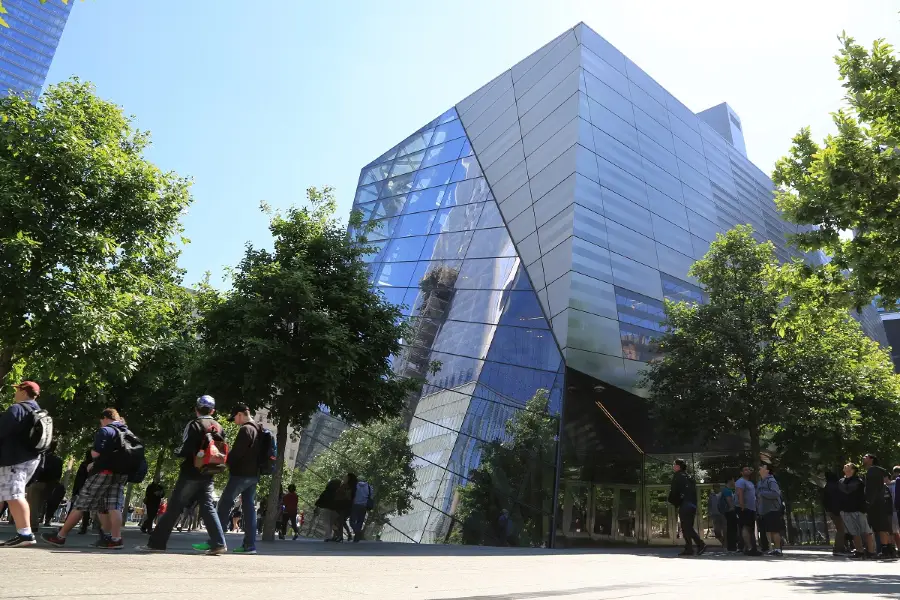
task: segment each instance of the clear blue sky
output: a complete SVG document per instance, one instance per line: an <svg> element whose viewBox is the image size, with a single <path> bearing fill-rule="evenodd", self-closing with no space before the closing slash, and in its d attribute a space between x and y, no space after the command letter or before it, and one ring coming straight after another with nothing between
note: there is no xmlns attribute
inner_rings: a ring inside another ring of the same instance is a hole
<svg viewBox="0 0 900 600"><path fill-rule="evenodd" d="M349 212L360 167L579 20L594 28L696 112L727 100L742 117L749 157L768 173L800 126L811 125L818 135L825 134L842 95L832 57L841 29L868 43L879 36L897 43L900 18L895 0L787 0L732 3L719 0L581 0L328 1L294 0L89 0L76 3L49 75L50 83L75 75L95 83L101 96L122 106L155 140L148 156L161 167L193 178L195 201L184 223L191 242L181 257L189 285L211 270L214 283L220 285L223 267L238 262L246 241L268 245L267 219L257 210L261 199L278 208L303 203L307 186L335 185L343 213Z"/></svg>

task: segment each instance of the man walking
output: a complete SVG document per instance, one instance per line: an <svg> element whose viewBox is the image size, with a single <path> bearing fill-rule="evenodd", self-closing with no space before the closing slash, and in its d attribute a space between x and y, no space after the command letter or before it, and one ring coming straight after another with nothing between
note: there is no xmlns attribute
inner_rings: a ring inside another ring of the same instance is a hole
<svg viewBox="0 0 900 600"><path fill-rule="evenodd" d="M154 523L159 511L161 503L165 495L165 488L157 481L153 481L146 489L143 501L145 508L145 515L141 525L141 532L147 534L152 533Z"/></svg>
<svg viewBox="0 0 900 600"><path fill-rule="evenodd" d="M760 556L761 552L757 548L757 542L755 532L757 508L757 500L755 486L751 480L752 470L748 465L742 468L742 477L736 481L737 505L737 517L738 523L744 543L744 553L748 556Z"/></svg>
<svg viewBox="0 0 900 600"><path fill-rule="evenodd" d="M353 542L358 543L362 538L363 527L367 512L374 507L374 498L373 491L369 483L358 479L355 493L353 498L350 515L350 524L354 534ZM353 475L354 479L357 476Z"/></svg>
<svg viewBox="0 0 900 600"><path fill-rule="evenodd" d="M893 541L891 522L892 504L889 490L885 484L885 479L890 476L885 469L879 466L877 457L872 454L866 454L863 458L863 464L866 469L865 490L867 509L867 520L873 532L878 536L881 546L880 558L893 558L895 553Z"/></svg>
<svg viewBox="0 0 900 600"><path fill-rule="evenodd" d="M280 539L285 539L287 532L288 525L290 524L294 534L292 539L296 541L299 535L299 530L297 521L298 511L298 497L296 493L296 485L290 484L288 488L288 493L284 495L282 502L283 506L283 510L279 535Z"/></svg>
<svg viewBox="0 0 900 600"><path fill-rule="evenodd" d="M773 556L782 556L781 532L783 527L782 512L782 502L780 489L772 471L771 465L767 463L762 463L759 470L760 478L757 488L758 504L758 510L764 530L768 535L772 548L769 554Z"/></svg>
<svg viewBox="0 0 900 600"><path fill-rule="evenodd" d="M702 555L706 549L706 545L694 529L694 524L697 511L697 502L696 487L692 478L688 475L686 462L682 459L675 459L673 466L673 476L668 499L671 504L678 508L681 529L685 544L685 548L679 555L684 556L694 556L693 543L697 543L697 555Z"/></svg>
<svg viewBox="0 0 900 600"><path fill-rule="evenodd" d="M338 491L341 487L343 481L337 477L328 482L320 496L315 503L316 509L322 516L325 522L326 537L324 542L333 542L342 540L341 520L338 511Z"/></svg>
<svg viewBox="0 0 900 600"><path fill-rule="evenodd" d="M62 527L54 534L43 534L43 539L52 545L60 547L65 545L68 533L77 525L85 513L98 512L102 530L101 538L94 546L103 549L123 549L121 533L125 500L125 488L129 474L122 472L115 455L120 451L119 435L121 431L128 431L124 420L114 408L108 408L101 412L100 427L96 433L91 451L92 463L86 468L89 475L74 501L73 507Z"/></svg>
<svg viewBox="0 0 900 600"><path fill-rule="evenodd" d="M223 429L213 417L215 410L215 401L213 397L205 395L197 399L195 406L196 418L189 422L185 428L181 445L175 454L183 458L178 480L170 497L167 510L160 518L156 528L151 534L146 545L137 547L142 552L165 552L167 543L175 523L185 506L195 501L199 502L200 514L210 538L210 546L206 553L210 555L224 554L227 550L221 523L215 509L213 495L213 483L214 473L203 466L209 452L213 456L221 456L215 443L223 441Z"/></svg>
<svg viewBox="0 0 900 600"><path fill-rule="evenodd" d="M41 409L36 401L40 393L40 385L31 381L25 381L15 386L14 403L0 417L0 503L5 502L16 526L17 534L6 542L0 543L2 547L21 547L33 545L37 542L31 527L31 514L26 498L26 486L40 464L40 453L28 443L28 435L31 424L31 414Z"/></svg>
<svg viewBox="0 0 900 600"><path fill-rule="evenodd" d="M227 523L235 506L236 499L240 496L241 502L240 516L243 520L243 544L232 551L237 554L257 554L255 543L257 529L256 498L256 491L259 478L259 460L260 452L257 442L259 430L251 416L249 407L245 404L237 404L233 410L229 419L240 427L233 445L227 458L227 463L229 470L229 479L218 502L217 515L220 523ZM194 550L209 551L214 545L209 540L207 543L193 545Z"/></svg>
<svg viewBox="0 0 900 600"><path fill-rule="evenodd" d="M62 459L55 454L57 441L53 441L48 450L43 456L40 464L32 480L26 488L26 498L28 502L31 515L31 527L33 532L37 533L45 514L52 514L48 505L61 480L63 467ZM53 512L58 508L59 498L58 496L52 506Z"/></svg>

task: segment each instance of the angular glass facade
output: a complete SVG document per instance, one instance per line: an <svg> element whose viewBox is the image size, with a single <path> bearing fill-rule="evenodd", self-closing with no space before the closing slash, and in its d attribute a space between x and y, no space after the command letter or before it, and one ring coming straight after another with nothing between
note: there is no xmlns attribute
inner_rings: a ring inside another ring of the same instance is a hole
<svg viewBox="0 0 900 600"><path fill-rule="evenodd" d="M3 0L3 7L7 10L6 14L0 15L8 24L8 28L0 27L0 95L10 93L39 95L74 2L64 4L58 0L51 0L43 4L37 0Z"/></svg>
<svg viewBox="0 0 900 600"><path fill-rule="evenodd" d="M698 472L717 481L740 465L745 450L741 438L727 439L699 454L672 445L657 434L639 383L641 369L657 355L652 342L662 333L663 299L705 301L704 292L688 274L691 264L706 253L716 234L749 222L760 241L771 239L781 260L793 257L784 235L798 230L780 219L773 198L774 183L733 144L740 121L726 104L696 115L593 30L580 23L508 70L362 169L354 206L372 228L369 238L379 249L371 258L372 285L403 308L413 328L393 366L400 373L428 380L411 407L410 439L416 458L418 500L414 511L391 520L401 535L385 531L384 539L442 542L471 525L472 482L479 482L480 543L509 542L498 529L504 509L510 514L514 543L571 545L619 541L675 544L675 516L665 500L673 452L690 458ZM544 397L555 432L523 449L534 459L515 458L516 444L523 445L532 411L545 408L527 401ZM503 442L490 448L491 469L476 471L491 441ZM428 370L434 360L441 366L435 374ZM708 478L699 490L707 498ZM518 459L520 473L510 473Z"/></svg>

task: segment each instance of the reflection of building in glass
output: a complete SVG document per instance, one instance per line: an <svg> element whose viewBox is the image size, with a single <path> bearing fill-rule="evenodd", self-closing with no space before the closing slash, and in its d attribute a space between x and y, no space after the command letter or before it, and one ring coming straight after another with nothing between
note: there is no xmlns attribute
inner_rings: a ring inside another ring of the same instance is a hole
<svg viewBox="0 0 900 600"><path fill-rule="evenodd" d="M663 330L663 299L704 301L704 294L687 269L706 252L716 233L749 222L760 240L772 240L780 260L792 258L784 234L798 230L780 219L772 197L774 183L745 157L742 123L726 103L697 115L591 29L580 23L508 70L362 169L354 206L373 227L369 238L378 251L370 256L373 285L391 301L402 306L414 329L394 367L424 376L427 381L412 408L410 438L416 458L418 499L412 513L392 519L392 525L419 542L444 541L453 523L454 491L480 462L482 442L506 438L505 425L535 395L549 390L549 410L558 416L564 405L558 509L554 521L558 541L575 544L604 540L675 542L675 516L664 500L671 466L665 452L684 452L708 478L736 468L744 445L738 438L723 441L717 453L693 456L657 437L638 383L641 369L657 355L653 343ZM517 510L498 485L492 498L495 510ZM441 362L438 373L426 372L431 361ZM406 539L387 530L383 539Z"/></svg>
<svg viewBox="0 0 900 600"><path fill-rule="evenodd" d="M339 438L348 427L344 421L333 416L325 410L320 410L311 417L308 425L301 432L297 443L296 456L293 465L297 468L305 468L311 464L313 460Z"/></svg>
<svg viewBox="0 0 900 600"><path fill-rule="evenodd" d="M44 83L53 57L74 2L66 4L52 0L43 4L35 0L4 0L2 4L8 13L0 15L8 24L10 28L0 27L0 94L4 95L9 91L19 94L26 93L39 94Z"/></svg>

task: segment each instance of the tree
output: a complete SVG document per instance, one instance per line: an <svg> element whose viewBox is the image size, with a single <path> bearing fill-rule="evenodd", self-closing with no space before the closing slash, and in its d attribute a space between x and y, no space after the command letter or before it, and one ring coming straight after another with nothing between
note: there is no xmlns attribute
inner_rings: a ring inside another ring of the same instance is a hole
<svg viewBox="0 0 900 600"><path fill-rule="evenodd" d="M295 482L300 503L312 507L328 481L334 478L341 478L352 472L372 486L376 502L375 507L368 515L366 526L370 536L389 522L389 514L406 514L411 509L416 476L412 463L414 457L408 441L408 431L400 417L393 417L346 429L331 446L323 450L300 475Z"/></svg>
<svg viewBox="0 0 900 600"><path fill-rule="evenodd" d="M470 473L468 482L458 488L459 500L454 517L460 526L451 533L451 540L458 543L480 545L494 543L507 544L506 532L498 532L496 527L503 510L507 510L519 545L539 546L548 542L549 528L549 516L553 510L553 490L558 422L548 411L548 390L539 390L525 407L506 423L505 439L496 439L481 445L482 458L479 466Z"/></svg>
<svg viewBox="0 0 900 600"><path fill-rule="evenodd" d="M900 296L900 278L896 266L900 260L900 112L900 63L891 46L883 40L875 41L870 52L845 34L840 37L842 48L835 58L846 93L847 108L834 113L833 118L837 131L818 145L807 127L794 137L790 154L777 162L773 178L779 187L777 202L785 218L795 223L816 226L812 231L798 234L794 240L803 250L824 250L840 270L848 270L851 286L857 295L856 303L862 305L877 293L885 305L893 304Z"/></svg>
<svg viewBox="0 0 900 600"><path fill-rule="evenodd" d="M887 439L896 431L896 414L900 405L900 387L886 353L865 336L841 303L829 303L830 292L841 287L835 266L823 272L831 274L831 287L812 277L801 263L779 266L770 243L757 244L748 225L718 236L705 257L693 265L691 272L705 288L709 299L706 304L665 303L669 329L658 342L663 357L649 365L644 376L657 418L678 441L704 444L729 433L742 433L748 437L751 460L758 463L763 448L780 450L787 457L797 454L845 452L856 439L867 443L874 434Z"/></svg>
<svg viewBox="0 0 900 600"><path fill-rule="evenodd" d="M335 217L336 203L331 189L308 189L309 205L271 218L270 230L274 239L274 250L258 249L248 244L243 260L232 273L233 289L221 296L210 289L201 294L202 317L200 331L203 347L201 363L207 390L217 396L247 403L253 410L266 408L278 424L277 439L280 448L285 448L289 425L301 427L321 404L349 422L361 422L400 414L405 394L419 382L399 378L391 371L390 356L399 352L404 330L400 310L370 288L364 256L370 251L364 238L353 239ZM280 455L270 491L264 539L274 539L276 511L284 457ZM350 226L360 225L357 214Z"/></svg>
<svg viewBox="0 0 900 600"><path fill-rule="evenodd" d="M61 398L72 399L76 385L102 387L106 381L125 378L136 369L142 350L156 346L161 329L177 306L175 298L182 273L177 267L178 252L173 241L181 233L180 216L190 203L189 182L171 173L164 173L142 156L150 141L149 134L135 130L120 108L95 96L93 87L76 79L49 88L36 105L15 96L0 99L0 265L0 380L23 373L39 374Z"/></svg>

